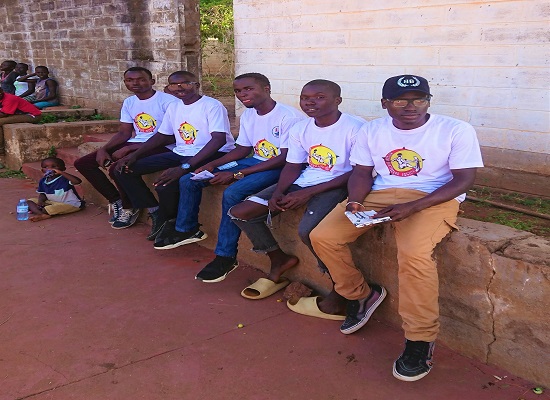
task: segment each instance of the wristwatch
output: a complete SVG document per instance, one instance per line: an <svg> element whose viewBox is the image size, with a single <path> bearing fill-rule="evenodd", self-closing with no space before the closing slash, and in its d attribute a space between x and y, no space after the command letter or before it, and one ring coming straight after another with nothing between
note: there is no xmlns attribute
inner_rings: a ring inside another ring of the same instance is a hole
<svg viewBox="0 0 550 400"><path fill-rule="evenodd" d="M246 176L241 172L240 171L238 172L233 174L233 178L236 180L239 180L244 178Z"/></svg>
<svg viewBox="0 0 550 400"><path fill-rule="evenodd" d="M186 170L191 170L191 165L188 163L184 163L181 165L181 169Z"/></svg>

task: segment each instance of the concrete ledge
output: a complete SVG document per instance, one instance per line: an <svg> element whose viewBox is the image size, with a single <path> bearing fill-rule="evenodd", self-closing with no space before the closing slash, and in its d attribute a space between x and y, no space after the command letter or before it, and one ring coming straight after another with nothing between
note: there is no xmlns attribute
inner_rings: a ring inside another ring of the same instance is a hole
<svg viewBox="0 0 550 400"><path fill-rule="evenodd" d="M550 301L550 241L532 234L499 225L459 218L460 231L451 233L437 248L435 254L438 265L440 279L441 341L464 355L502 367L517 375L550 387L550 331L548 327L548 312ZM354 259L368 281L380 283L388 289L388 297L375 316L397 326L402 325L397 310L398 301L396 247L391 226L376 226L352 245ZM273 231L283 250L300 258L300 264L289 275L292 280L300 281L322 293L327 293L331 286L331 281L317 270L315 260L297 236L297 226L302 213L295 210L274 218ZM220 213L222 188L208 188L204 191L202 204L212 206L201 208L200 221L210 237L200 245L214 249ZM267 257L253 253L248 239L242 236L239 245L239 260L267 272L269 267Z"/></svg>
<svg viewBox="0 0 550 400"><path fill-rule="evenodd" d="M117 131L120 123L120 121L106 120L104 121L83 121L66 123L36 124L12 124L4 126L4 132L6 153L5 162L9 169L17 170L21 167L23 163L37 161L45 157L52 146L57 148L78 146L82 142L85 134L94 133L106 133Z"/></svg>
<svg viewBox="0 0 550 400"><path fill-rule="evenodd" d="M88 117L97 114L97 110L93 108L81 108L75 109L63 107L53 107L51 108L47 108L42 110L42 115L54 115L59 118L76 117L74 118Z"/></svg>
<svg viewBox="0 0 550 400"><path fill-rule="evenodd" d="M550 306L550 241L532 234L504 226L459 218L458 223L460 230L451 234L438 245L434 255L438 265L440 282L441 341L451 348L465 355L506 369L512 373L545 386L550 386L550 331L548 327L548 310ZM368 281L380 283L386 287L389 294L387 299L376 313L376 317L396 326L402 325L397 309L398 297L396 246L391 225L373 227L351 247L354 259ZM297 226L304 210L283 213L273 219L273 232L284 251L297 256L301 263L287 275L293 280L302 282L324 295L332 288L330 279L318 271L314 258L297 236ZM214 250L221 211L222 187L209 187L204 190L199 220L209 236L201 245ZM242 235L239 244L239 260L267 272L270 265L266 256L251 252L252 245L246 236ZM86 200L106 205L106 201L99 196L88 183L84 183ZM83 155L101 144L88 143L80 146L79 150ZM144 177L150 185L157 174Z"/></svg>

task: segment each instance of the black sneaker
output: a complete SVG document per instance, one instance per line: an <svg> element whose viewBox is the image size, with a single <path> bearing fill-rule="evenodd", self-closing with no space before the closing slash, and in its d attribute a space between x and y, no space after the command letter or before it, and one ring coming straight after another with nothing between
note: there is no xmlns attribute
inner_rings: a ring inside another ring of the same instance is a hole
<svg viewBox="0 0 550 400"><path fill-rule="evenodd" d="M149 218L151 219L152 225L150 234L147 236L147 240L151 241L155 240L155 239L162 229L165 223L165 221L161 221L159 217L159 211L157 210L152 213L149 213Z"/></svg>
<svg viewBox="0 0 550 400"><path fill-rule="evenodd" d="M132 226L137 220L139 216L139 209L122 209L119 217L115 221L112 225L112 229L124 229Z"/></svg>
<svg viewBox="0 0 550 400"><path fill-rule="evenodd" d="M175 225L170 224L166 223L160 233L155 240L154 248L159 250L172 249L184 245L200 241L205 239L209 236L198 228L192 232L180 232L175 229Z"/></svg>
<svg viewBox="0 0 550 400"><path fill-rule="evenodd" d="M219 282L224 280L228 274L238 267L238 263L235 258L229 257L225 257L216 255L215 259L204 267L195 277L195 279L202 280L203 282L212 283Z"/></svg>
<svg viewBox="0 0 550 400"><path fill-rule="evenodd" d="M366 324L371 316L378 306L379 306L386 296L386 290L382 287L373 283L371 286L371 292L367 298L356 300L349 300L347 305L346 318L340 328L340 331L345 334L350 334L358 330Z"/></svg>
<svg viewBox="0 0 550 400"><path fill-rule="evenodd" d="M395 362L393 368L393 376L398 379L404 381L415 381L421 379L429 373L433 365L432 359L435 342L414 341L406 340L404 352L401 355Z"/></svg>
<svg viewBox="0 0 550 400"><path fill-rule="evenodd" d="M108 212L110 215L112 211L112 215L110 219L109 218L109 223L112 225L120 216L123 209L120 203L117 202L113 203L109 203L108 208Z"/></svg>

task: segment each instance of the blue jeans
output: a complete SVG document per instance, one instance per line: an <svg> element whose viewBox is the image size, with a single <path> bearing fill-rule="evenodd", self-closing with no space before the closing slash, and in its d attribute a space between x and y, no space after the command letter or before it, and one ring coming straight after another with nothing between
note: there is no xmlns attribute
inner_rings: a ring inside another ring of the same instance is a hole
<svg viewBox="0 0 550 400"><path fill-rule="evenodd" d="M256 173L246 176L242 179L234 182L225 189L222 200L222 212L215 254L224 257L236 257L239 239L241 231L232 221L228 214L229 209L253 194L277 182L282 169L273 169ZM182 232L191 232L199 226L198 217L203 188L210 185L208 181L191 181L191 174L187 174L179 179L180 196L176 224L176 230ZM253 158L246 158L236 161L238 166L225 170L235 172L263 161ZM220 171L216 168L214 172Z"/></svg>

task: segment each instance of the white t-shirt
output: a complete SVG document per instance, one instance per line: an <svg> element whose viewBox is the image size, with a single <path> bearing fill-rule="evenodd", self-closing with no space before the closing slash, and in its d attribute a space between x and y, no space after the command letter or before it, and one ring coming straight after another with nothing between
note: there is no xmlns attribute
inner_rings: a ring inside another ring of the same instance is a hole
<svg viewBox="0 0 550 400"><path fill-rule="evenodd" d="M338 121L332 125L322 128L315 125L315 121L312 117L298 122L291 128L289 134L288 151L286 161L292 163L307 163L306 167L294 183L302 187L308 187L327 182L347 172L352 169L349 159L351 149L355 142L359 130L366 121L359 117L348 114L342 113Z"/></svg>
<svg viewBox="0 0 550 400"><path fill-rule="evenodd" d="M305 115L293 107L284 104L276 103L275 107L268 113L264 115L258 115L257 111L253 108L246 109L241 116L239 134L236 143L245 147L253 147L254 151L254 158L264 161L279 155L281 148L288 148L288 132L291 127L300 120L305 119Z"/></svg>
<svg viewBox="0 0 550 400"><path fill-rule="evenodd" d="M230 125L226 108L216 99L203 95L199 100L189 105L185 105L181 100L169 106L164 119L159 129L160 134L175 136L176 145L173 151L182 156L193 156L199 152L212 138L212 132L225 132L226 140L226 144L220 148L220 152L227 152L233 149L235 141L230 131Z"/></svg>
<svg viewBox="0 0 550 400"><path fill-rule="evenodd" d="M128 142L138 143L142 143L146 141L156 133L161 124L169 104L181 101L174 96L162 92L156 91L154 95L150 98L145 100L141 100L135 95L124 100L121 111L120 121L124 123L131 123L134 127L135 136L128 140Z"/></svg>
<svg viewBox="0 0 550 400"><path fill-rule="evenodd" d="M468 123L449 117L431 114L427 122L419 128L408 130L400 130L393 125L391 116L380 118L367 123L362 128L350 158L352 163L367 166L374 166L377 174L372 190L379 190L391 188L404 188L417 190L430 193L452 180L451 169L459 169L483 167L482 159L478 140L474 128ZM464 200L466 194L462 194L455 199L460 202Z"/></svg>

